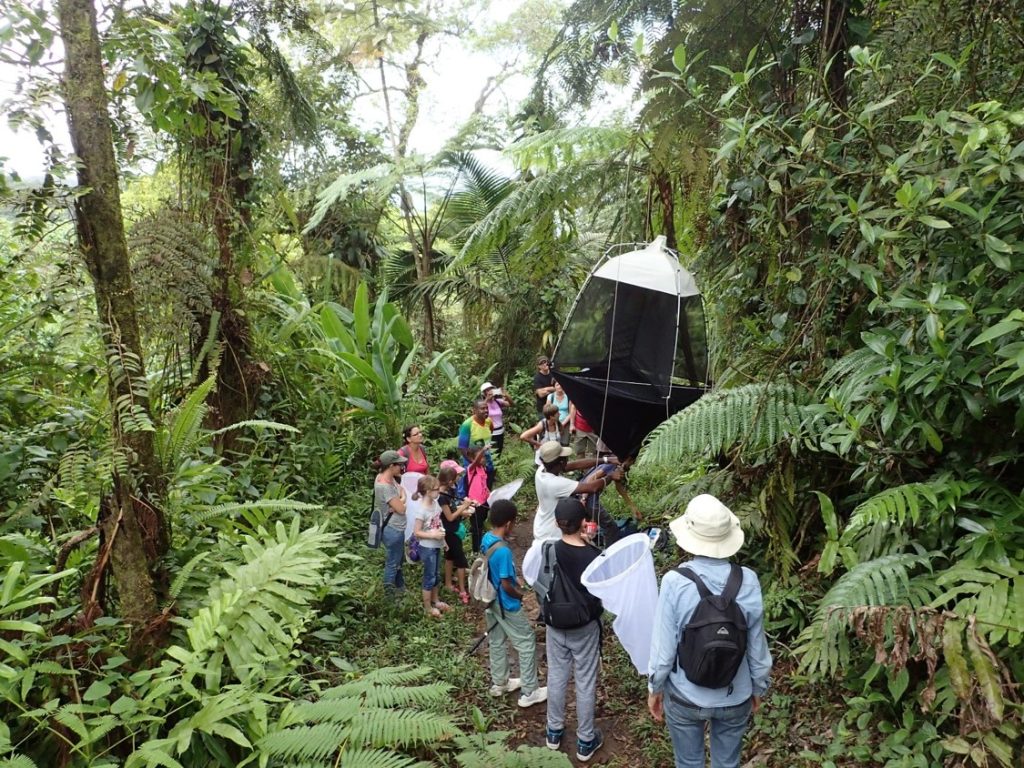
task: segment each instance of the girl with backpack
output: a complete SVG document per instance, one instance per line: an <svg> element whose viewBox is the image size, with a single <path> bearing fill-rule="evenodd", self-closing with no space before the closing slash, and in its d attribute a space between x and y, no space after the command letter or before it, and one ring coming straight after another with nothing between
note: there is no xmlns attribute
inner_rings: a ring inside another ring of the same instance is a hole
<svg viewBox="0 0 1024 768"><path fill-rule="evenodd" d="M466 590L466 573L469 566L463 546L463 540L466 534L466 519L472 516L477 502L468 497L459 502L456 501L455 482L458 475L465 470L454 460L444 460L438 473L439 490L438 503L442 512L442 522L445 533L445 542L444 585L448 590L458 592L461 601L465 606L469 601L469 596ZM453 586L452 577L453 568L456 572L458 589Z"/></svg>
<svg viewBox="0 0 1024 768"><path fill-rule="evenodd" d="M742 738L768 687L772 662L763 627L764 609L758 577L753 571L728 562L741 547L745 538L737 517L715 497L704 493L690 501L684 514L668 526L680 547L695 558L664 575L655 613L649 665L648 708L655 721L668 723L677 768L705 766L705 727L710 726L711 765L717 768L739 768Z"/></svg>
<svg viewBox="0 0 1024 768"><path fill-rule="evenodd" d="M473 446L467 451L468 465L466 472L466 497L475 502L475 510L470 521L472 551L479 551L481 542L484 532L484 526L488 511L487 502L490 494L486 464L486 448L482 446Z"/></svg>

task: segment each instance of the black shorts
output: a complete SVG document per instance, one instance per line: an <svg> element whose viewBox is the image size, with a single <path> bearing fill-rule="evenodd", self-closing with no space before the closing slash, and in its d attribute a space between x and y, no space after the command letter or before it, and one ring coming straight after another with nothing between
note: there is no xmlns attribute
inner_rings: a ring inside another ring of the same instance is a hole
<svg viewBox="0 0 1024 768"><path fill-rule="evenodd" d="M445 553L445 560L452 562L454 567L464 569L468 568L468 564L462 541L456 534L446 532L445 541L447 545L447 549Z"/></svg>

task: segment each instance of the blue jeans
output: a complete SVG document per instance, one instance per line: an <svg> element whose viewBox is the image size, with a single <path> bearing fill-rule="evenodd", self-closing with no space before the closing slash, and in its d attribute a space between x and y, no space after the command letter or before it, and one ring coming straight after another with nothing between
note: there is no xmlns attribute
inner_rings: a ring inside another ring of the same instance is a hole
<svg viewBox="0 0 1024 768"><path fill-rule="evenodd" d="M438 568L440 548L422 546L421 542L420 553L420 561L423 567L422 586L422 591L431 591L438 583Z"/></svg>
<svg viewBox="0 0 1024 768"><path fill-rule="evenodd" d="M665 718L668 725L673 746L676 768L705 768L705 724L710 723L711 768L739 768L743 736L748 726L752 710L752 701L748 700L740 704L728 707L704 708L681 704L679 699L671 696L666 692L664 703Z"/></svg>
<svg viewBox="0 0 1024 768"><path fill-rule="evenodd" d="M404 531L387 526L382 533L382 541L385 551L384 585L386 591L397 590L404 590L405 584L402 568L405 554L405 540Z"/></svg>

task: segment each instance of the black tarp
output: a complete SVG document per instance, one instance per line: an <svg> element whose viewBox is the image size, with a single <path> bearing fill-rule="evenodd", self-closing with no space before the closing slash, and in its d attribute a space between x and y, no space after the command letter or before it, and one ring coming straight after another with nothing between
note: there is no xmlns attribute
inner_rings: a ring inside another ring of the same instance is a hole
<svg viewBox="0 0 1024 768"><path fill-rule="evenodd" d="M659 396L652 385L638 383L606 382L604 368L570 373L555 367L553 373L579 411L612 451L621 459L636 454L648 434L669 416L694 402L707 391L704 387L674 386L668 400Z"/></svg>

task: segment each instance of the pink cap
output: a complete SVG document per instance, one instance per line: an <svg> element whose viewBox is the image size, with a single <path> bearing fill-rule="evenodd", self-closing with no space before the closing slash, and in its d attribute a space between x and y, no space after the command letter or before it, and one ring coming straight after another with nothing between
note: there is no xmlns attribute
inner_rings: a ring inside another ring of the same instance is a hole
<svg viewBox="0 0 1024 768"><path fill-rule="evenodd" d="M457 475L465 471L465 468L455 461L451 459L446 459L440 463L440 469L451 469L455 471Z"/></svg>

